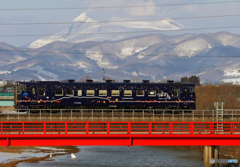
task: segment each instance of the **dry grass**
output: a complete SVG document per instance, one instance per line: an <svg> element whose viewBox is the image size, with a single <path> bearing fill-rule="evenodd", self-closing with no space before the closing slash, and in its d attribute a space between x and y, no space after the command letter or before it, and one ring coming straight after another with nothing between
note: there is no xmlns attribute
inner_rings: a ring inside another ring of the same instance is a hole
<svg viewBox="0 0 240 167"><path fill-rule="evenodd" d="M240 86L231 84L224 84L216 85L206 84L208 85L200 86L196 87L196 108L199 109L214 109L214 102L225 102L225 104L224 108L227 109L240 109L240 102L237 98L237 96L240 96Z"/></svg>

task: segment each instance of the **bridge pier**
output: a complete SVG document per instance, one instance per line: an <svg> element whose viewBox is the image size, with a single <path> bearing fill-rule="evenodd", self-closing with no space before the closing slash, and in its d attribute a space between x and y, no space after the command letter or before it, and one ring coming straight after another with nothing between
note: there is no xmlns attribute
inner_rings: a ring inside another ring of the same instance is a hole
<svg viewBox="0 0 240 167"><path fill-rule="evenodd" d="M219 157L219 146L204 146L203 153L203 161L204 167L219 167L219 164L217 163L211 164L211 162L210 162L212 158L214 159L218 159Z"/></svg>

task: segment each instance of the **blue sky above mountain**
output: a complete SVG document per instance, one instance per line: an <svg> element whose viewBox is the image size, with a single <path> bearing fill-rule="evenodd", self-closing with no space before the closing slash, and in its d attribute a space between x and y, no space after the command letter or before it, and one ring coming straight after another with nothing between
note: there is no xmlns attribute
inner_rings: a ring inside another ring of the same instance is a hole
<svg viewBox="0 0 240 167"><path fill-rule="evenodd" d="M85 11L89 17L95 20L108 20L113 17L116 17L134 19L172 18L181 17L195 17L199 16L222 15L239 14L240 8L240 3L226 3L222 4L193 5L179 6L155 7L136 8L102 9L66 10L49 10L31 11L1 11L0 20L0 24L7 23L42 22L69 22ZM116 0L112 1L108 0L90 0L86 1L68 0L70 1L62 0L36 0L32 1L26 0L8 0L10 1L0 0L1 5L1 9L10 8L50 8L73 7L87 7L110 6L126 6L139 5L170 4L193 3L193 1L187 0L178 0L177 2L172 0L165 0L161 1L155 0ZM60 31L66 27L66 25L38 25L10 26L4 25L6 26L0 26L0 35L25 34L53 34ZM230 17L226 18L197 19L177 20L177 22L187 28L217 27L233 26L237 26L238 24L239 17ZM0 37L0 41L8 43L17 46L22 46L32 42L40 38L38 37L15 37L7 38ZM213 30L193 31L189 33L202 33L217 32L222 30ZM195 0L194 3L211 2L217 2L212 0ZM240 33L236 27L235 29L223 29L232 33ZM172 35L181 34L184 32L169 32L165 35Z"/></svg>

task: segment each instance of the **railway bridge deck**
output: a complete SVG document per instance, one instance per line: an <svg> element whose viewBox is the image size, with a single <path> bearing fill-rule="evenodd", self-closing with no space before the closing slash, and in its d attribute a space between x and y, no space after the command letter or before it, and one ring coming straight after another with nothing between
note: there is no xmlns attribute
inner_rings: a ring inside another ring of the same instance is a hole
<svg viewBox="0 0 240 167"><path fill-rule="evenodd" d="M142 121L155 122L189 122L218 122L216 110L154 110L148 109L149 110L126 109L124 110L110 109L60 109L58 110L0 110L0 121L124 121L133 122L137 121L144 122ZM223 122L235 122L240 121L240 110L229 110L225 109L227 110L223 110Z"/></svg>

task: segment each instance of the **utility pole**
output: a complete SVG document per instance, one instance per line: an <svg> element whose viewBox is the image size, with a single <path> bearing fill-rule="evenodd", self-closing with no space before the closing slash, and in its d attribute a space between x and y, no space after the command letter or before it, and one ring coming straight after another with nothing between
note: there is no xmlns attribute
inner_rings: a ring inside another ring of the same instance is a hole
<svg viewBox="0 0 240 167"><path fill-rule="evenodd" d="M103 78L103 82L105 82L105 78L106 78L105 74L105 70L103 68L102 70Z"/></svg>

